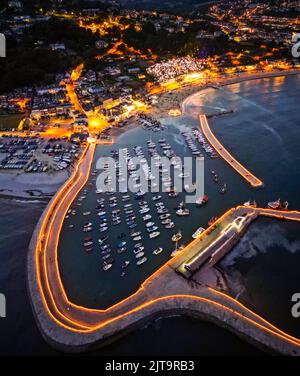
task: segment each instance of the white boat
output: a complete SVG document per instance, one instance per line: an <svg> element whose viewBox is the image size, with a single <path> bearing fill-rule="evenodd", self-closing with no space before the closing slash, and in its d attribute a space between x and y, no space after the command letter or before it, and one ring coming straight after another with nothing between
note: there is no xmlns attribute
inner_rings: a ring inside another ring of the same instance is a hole
<svg viewBox="0 0 300 376"><path fill-rule="evenodd" d="M176 213L179 217L180 216L188 216L190 213L189 209L183 208L179 209L176 211Z"/></svg>
<svg viewBox="0 0 300 376"><path fill-rule="evenodd" d="M245 202L243 205L247 207L251 207L256 208L257 206L257 204L255 200L254 201L248 200L250 201Z"/></svg>
<svg viewBox="0 0 300 376"><path fill-rule="evenodd" d="M174 243L175 242L179 241L182 237L182 233L181 232L177 232L179 233L174 234L171 239Z"/></svg>
<svg viewBox="0 0 300 376"><path fill-rule="evenodd" d="M136 254L137 254L143 251L144 251L144 247L142 246L140 246L138 247L134 250L135 255Z"/></svg>
<svg viewBox="0 0 300 376"><path fill-rule="evenodd" d="M84 211L83 216L87 216L91 214L91 212L89 211L86 212L85 213Z"/></svg>
<svg viewBox="0 0 300 376"><path fill-rule="evenodd" d="M153 251L154 256L155 255L158 255L163 252L163 247L162 249L161 247Z"/></svg>
<svg viewBox="0 0 300 376"><path fill-rule="evenodd" d="M199 227L193 234L192 237L193 239L197 239L205 230L203 227Z"/></svg>
<svg viewBox="0 0 300 376"><path fill-rule="evenodd" d="M147 215L143 217L143 221L147 221L153 218L152 217L151 215L147 214Z"/></svg>
<svg viewBox="0 0 300 376"><path fill-rule="evenodd" d="M280 197L277 201L271 202L268 203L268 207L274 210L279 209L280 209L281 205Z"/></svg>
<svg viewBox="0 0 300 376"><path fill-rule="evenodd" d="M103 270L105 271L109 270L112 266L112 264L107 264L103 266Z"/></svg>
<svg viewBox="0 0 300 376"><path fill-rule="evenodd" d="M152 222L147 222L146 225L147 228L151 227L156 223Z"/></svg>
<svg viewBox="0 0 300 376"><path fill-rule="evenodd" d="M135 255L135 256L138 260L138 258L142 258L144 256L144 252L140 252Z"/></svg>
<svg viewBox="0 0 300 376"><path fill-rule="evenodd" d="M130 263L130 261L125 261L123 265L121 266L123 270L124 268L125 270L126 266L127 268Z"/></svg>
<svg viewBox="0 0 300 376"><path fill-rule="evenodd" d="M171 229L175 227L175 223L174 222L170 222L166 224L165 227L167 229Z"/></svg>
<svg viewBox="0 0 300 376"><path fill-rule="evenodd" d="M143 258L137 261L136 265L140 266L140 265L144 264L147 260L147 257L143 257Z"/></svg>
<svg viewBox="0 0 300 376"><path fill-rule="evenodd" d="M154 232L153 232L149 234L149 238L152 239L158 237L160 234L160 232L156 231Z"/></svg>

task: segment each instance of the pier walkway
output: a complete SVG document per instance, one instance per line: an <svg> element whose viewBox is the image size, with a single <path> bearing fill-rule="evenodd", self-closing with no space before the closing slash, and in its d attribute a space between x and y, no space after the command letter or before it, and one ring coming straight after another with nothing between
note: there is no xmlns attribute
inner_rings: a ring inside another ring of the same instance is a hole
<svg viewBox="0 0 300 376"><path fill-rule="evenodd" d="M206 115L200 115L200 121L201 129L204 135L208 141L218 154L233 168L246 180L250 183L252 187L259 187L263 186L263 182L255 176L233 157L219 141L215 136L211 130L208 123Z"/></svg>

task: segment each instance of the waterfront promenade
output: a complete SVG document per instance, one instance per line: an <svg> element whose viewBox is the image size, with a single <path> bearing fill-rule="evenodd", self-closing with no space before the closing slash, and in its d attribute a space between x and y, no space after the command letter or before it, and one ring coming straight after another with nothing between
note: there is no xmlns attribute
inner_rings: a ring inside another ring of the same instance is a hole
<svg viewBox="0 0 300 376"><path fill-rule="evenodd" d="M249 171L230 154L228 150L223 146L213 133L208 123L206 115L200 115L200 121L201 129L204 135L208 141L218 154L234 169L248 182L249 182L252 187L259 187L263 186L263 182L254 175Z"/></svg>

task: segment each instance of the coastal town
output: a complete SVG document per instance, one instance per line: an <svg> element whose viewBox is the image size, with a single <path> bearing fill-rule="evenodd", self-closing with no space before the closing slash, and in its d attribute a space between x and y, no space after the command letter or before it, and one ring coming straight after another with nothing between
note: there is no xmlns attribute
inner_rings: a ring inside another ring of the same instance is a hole
<svg viewBox="0 0 300 376"><path fill-rule="evenodd" d="M140 115L145 114L155 120L166 114L177 116L181 114L180 104L184 98L197 89L211 85L217 87L229 78L238 80L250 74L266 75L276 72L291 72L300 68L299 60L291 58L292 36L299 29L298 2L284 2L273 5L243 1L232 6L225 2L182 16L156 11L132 10L122 9L117 2L95 9L81 9L77 11L68 11L61 2L51 1L47 9L38 8L29 9L20 1L9 1L1 16L1 31L6 35L8 48L13 41L12 53L21 53L25 46L34 46L36 55L54 54L57 58L78 61L75 66L71 64L65 71L47 74L46 85L36 74L35 85L20 85L27 77L19 77L13 85L13 79L1 88L0 104L1 148L1 171L14 170L27 173L49 173L68 168L78 156L78 146L86 141L91 136L106 142L113 142L113 136L125 127L140 124ZM90 35L89 57L82 57L71 47L76 43L69 38L74 38L77 33L86 39ZM65 38L52 28L61 24L72 30L73 34ZM158 36L168 34L168 49ZM29 60L25 76L35 69ZM42 32L45 27L49 29L50 35Z"/></svg>
<svg viewBox="0 0 300 376"><path fill-rule="evenodd" d="M71 3L60 0L7 0L0 10L0 31L6 38L6 57L0 59L0 199L45 205L26 245L26 286L35 322L47 343L58 351L75 353L93 350L115 340L120 335L165 312L182 312L190 316L204 318L228 330L265 351L288 356L300 354L300 339L290 330L240 299L247 289L238 285L233 269L226 269L220 264L242 244L253 251L260 246L244 238L250 229L265 221L293 224L294 231L300 221L297 200L283 184L286 180L284 163L292 161L292 152L283 152L284 159L274 173L274 164L268 165L286 141L276 129L276 120L292 128L297 141L297 121L292 115L300 72L300 60L291 53L300 28L300 6L298 1L280 0L266 2L249 0L205 2L196 5L189 0L181 12L176 10L177 0L169 9L164 0L158 9L134 0L75 0ZM277 101L290 84L293 93L285 95L283 115L274 115L280 106ZM181 162L187 159L193 164L189 171ZM196 190L201 168L201 193ZM269 125L275 117L273 130ZM194 201L188 200L195 191ZM100 169L105 178L101 182Z"/></svg>

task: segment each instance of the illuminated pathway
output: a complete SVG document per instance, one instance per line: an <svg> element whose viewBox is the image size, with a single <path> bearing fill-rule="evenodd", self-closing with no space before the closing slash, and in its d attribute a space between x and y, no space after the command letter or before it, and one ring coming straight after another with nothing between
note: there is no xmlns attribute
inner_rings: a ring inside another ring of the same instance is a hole
<svg viewBox="0 0 300 376"><path fill-rule="evenodd" d="M250 183L252 187L259 187L263 186L263 182L256 177L250 172L233 157L224 147L218 140L213 133L210 128L207 119L206 115L200 115L200 123L202 131L204 135L215 150L220 156L246 180Z"/></svg>
<svg viewBox="0 0 300 376"><path fill-rule="evenodd" d="M200 250L205 238L210 236L213 241L217 234L211 226L197 239L192 242L180 253L163 266L143 283L137 292L115 305L105 310L90 309L76 305L69 301L61 281L58 264L57 246L64 217L76 196L86 183L89 175L96 145L92 144L87 146L70 178L53 198L43 214L35 230L29 247L28 260L28 284L31 302L38 325L43 335L48 342L57 348L66 351L82 351L105 344L105 340L110 338L122 331L132 329L140 322L159 314L170 311L178 311L212 321L231 330L247 339L267 349L284 354L300 355L300 340L293 337L281 331L257 315L229 296L205 285L192 286L189 280L184 278L175 271L180 260L196 249ZM218 221L218 228L222 228L226 223L242 213L257 211L260 214L295 220L300 220L300 212L282 212L269 210L238 207L229 210Z"/></svg>

